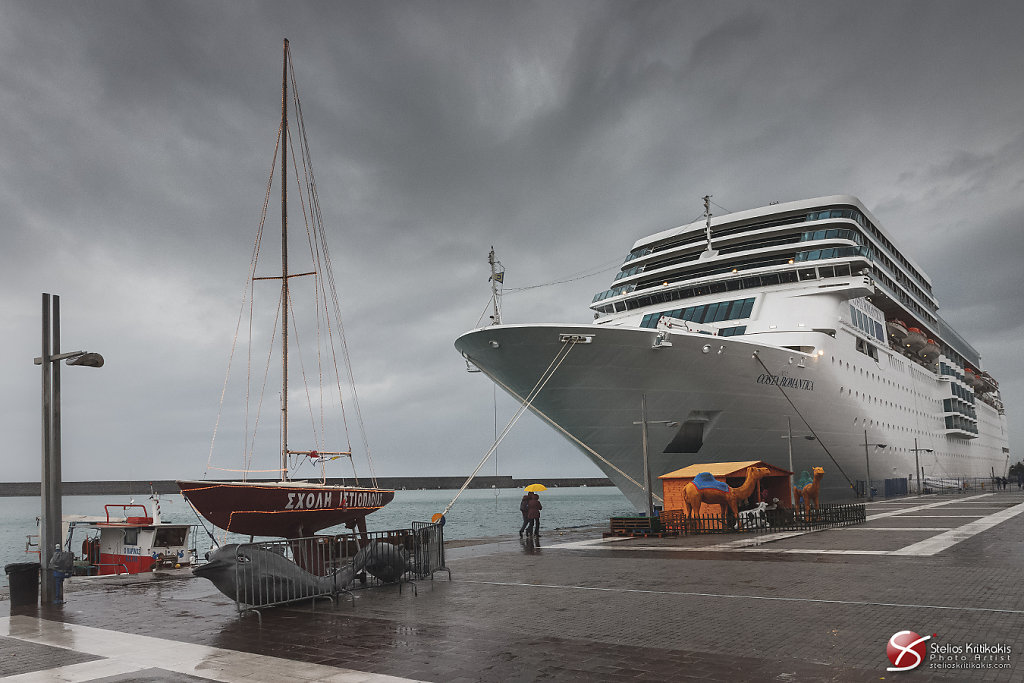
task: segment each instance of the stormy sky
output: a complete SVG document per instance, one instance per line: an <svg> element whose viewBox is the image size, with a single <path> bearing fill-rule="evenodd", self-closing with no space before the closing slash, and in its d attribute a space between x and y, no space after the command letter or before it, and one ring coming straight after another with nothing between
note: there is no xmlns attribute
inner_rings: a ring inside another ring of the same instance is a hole
<svg viewBox="0 0 1024 683"><path fill-rule="evenodd" d="M104 369L63 368L63 473L66 480L200 477L206 466L244 281L269 173L279 115L282 38L290 38L367 435L378 475L469 475L516 407L479 374L469 374L452 341L478 324L489 300L487 253L492 244L507 271L504 322L587 322L592 294L606 289L635 239L699 218L703 194L713 194L717 213L839 192L859 196L906 253L931 276L943 317L982 353L984 366L1002 383L1014 462L1022 456L1024 209L1024 6L1017 2L483 2L67 2L8 0L0 5L0 315L2 481L38 481L40 446L40 293L61 294L63 348L101 351ZM500 447L496 472L519 477L598 476L600 471L551 429L528 416ZM218 430L228 459L239 429L224 420ZM224 413L237 413L239 398L227 397Z"/></svg>

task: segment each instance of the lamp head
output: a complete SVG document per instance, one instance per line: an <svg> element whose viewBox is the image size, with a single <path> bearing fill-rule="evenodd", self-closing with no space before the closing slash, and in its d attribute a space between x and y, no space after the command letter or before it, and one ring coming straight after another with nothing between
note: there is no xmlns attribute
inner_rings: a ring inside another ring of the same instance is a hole
<svg viewBox="0 0 1024 683"><path fill-rule="evenodd" d="M90 367L102 367L104 364L104 359L101 354L92 352L87 352L80 355L70 358L66 361L67 365L83 366Z"/></svg>

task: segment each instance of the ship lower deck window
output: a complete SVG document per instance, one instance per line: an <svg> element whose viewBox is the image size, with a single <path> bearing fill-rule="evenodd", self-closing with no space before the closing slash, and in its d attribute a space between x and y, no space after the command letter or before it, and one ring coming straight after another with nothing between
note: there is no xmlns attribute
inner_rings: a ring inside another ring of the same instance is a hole
<svg viewBox="0 0 1024 683"><path fill-rule="evenodd" d="M124 529L124 545L131 545L133 546L138 544L138 540L139 530L134 528Z"/></svg>
<svg viewBox="0 0 1024 683"><path fill-rule="evenodd" d="M863 339L857 338L856 341L856 350L867 355L876 361L880 360L879 359L877 348Z"/></svg>

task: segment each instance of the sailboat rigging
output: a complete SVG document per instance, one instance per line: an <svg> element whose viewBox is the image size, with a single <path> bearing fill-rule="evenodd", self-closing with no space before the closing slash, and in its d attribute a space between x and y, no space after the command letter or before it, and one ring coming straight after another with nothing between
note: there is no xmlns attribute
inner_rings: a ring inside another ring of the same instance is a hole
<svg viewBox="0 0 1024 683"><path fill-rule="evenodd" d="M261 220L248 277L248 301L251 315L254 282L281 279L281 292L276 314L280 318L281 386L280 455L277 481L250 480L248 474L260 471L252 468L250 450L255 450L255 425L251 437L246 430L245 462L242 481L178 480L182 494L202 516L216 526L238 534L295 538L310 536L323 529L341 524L366 531L365 516L393 501L394 490L377 488L375 475L372 487L349 485L327 483L325 462L345 458L352 460L351 442L346 449L326 449L327 429L322 423L318 435L315 420L313 428L316 447L301 449L289 446L289 367L290 331L294 326L295 310L290 279L313 277L317 331L325 322L330 349L317 347L318 364L325 354L332 361L338 385L337 405L325 407L321 391L321 417L327 409L341 413L347 429L340 387L341 378L333 343L336 336L342 345L342 361L351 382L352 372L340 319L340 309L316 190L294 74L291 68L289 42L283 41L282 105L278 142L281 203L281 275L259 276L255 275L264 224ZM307 217L307 231L313 267L309 272L292 272L289 267L288 202L289 82L292 88L298 139L304 177L300 178L296 162L296 178L303 215ZM318 483L291 479L290 456L307 457L322 469ZM362 418L353 381L351 389L357 420L362 429ZM271 190L269 183L262 213L265 217Z"/></svg>

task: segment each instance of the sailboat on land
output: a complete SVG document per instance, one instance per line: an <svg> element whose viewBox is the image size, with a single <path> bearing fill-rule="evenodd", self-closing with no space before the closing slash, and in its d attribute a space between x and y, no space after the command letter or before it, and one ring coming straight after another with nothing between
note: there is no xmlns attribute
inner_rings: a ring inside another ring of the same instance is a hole
<svg viewBox="0 0 1024 683"><path fill-rule="evenodd" d="M281 416L279 466L272 470L256 470L252 467L262 394L256 402L256 418L249 417L251 373L247 383L244 465L240 481L183 480L177 482L185 499L204 517L218 528L245 535L299 538L341 524L366 532L366 516L393 501L394 490L376 488L376 476L372 477L373 487L360 486L353 466L353 485L328 482L326 463L353 458L342 394L340 365L346 369L358 425L362 426L287 40L283 41L282 114L274 165L279 157L279 185L281 194L281 275L257 276L264 221L261 219L248 276L247 292L239 315L239 330L247 307L250 315L249 329L253 329L253 299L258 281L280 280L280 293L273 328L280 324ZM308 399L311 443L304 448L289 444L289 344L295 344L306 391L296 395ZM296 170L298 193L304 218L311 266L301 273L289 270L288 240L288 164L290 160ZM315 379L320 386L311 388L294 321L296 309L291 280L300 279L311 284L312 304L307 308L314 320L318 338L314 355L317 366ZM346 447L329 450L329 417L332 413L341 423ZM300 144L294 145L289 159L289 83ZM318 469L318 481L299 480L292 477L307 466ZM277 480L251 479L249 475L274 471L279 477ZM273 178L268 185L263 210L264 219L272 190ZM249 346L249 368L254 366L252 337ZM295 147L299 148L299 159L295 158ZM271 350L277 345L271 336ZM325 387L331 381L336 387Z"/></svg>

